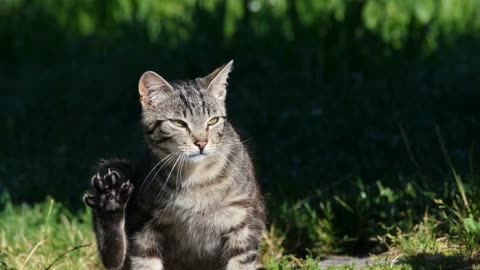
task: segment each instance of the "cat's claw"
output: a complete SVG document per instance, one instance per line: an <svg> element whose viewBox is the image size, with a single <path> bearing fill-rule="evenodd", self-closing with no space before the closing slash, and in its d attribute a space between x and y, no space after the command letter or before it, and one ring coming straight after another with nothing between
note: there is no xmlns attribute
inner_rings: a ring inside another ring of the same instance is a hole
<svg viewBox="0 0 480 270"><path fill-rule="evenodd" d="M93 176L91 180L92 192L84 195L84 201L89 207L108 212L123 210L132 194L134 188L130 181L122 178L121 174L114 170L108 169L107 173L102 176L99 172Z"/></svg>

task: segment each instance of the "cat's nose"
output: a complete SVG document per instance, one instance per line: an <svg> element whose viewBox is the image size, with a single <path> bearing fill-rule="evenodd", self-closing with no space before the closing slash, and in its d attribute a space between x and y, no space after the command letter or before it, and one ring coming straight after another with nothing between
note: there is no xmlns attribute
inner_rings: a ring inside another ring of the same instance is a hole
<svg viewBox="0 0 480 270"><path fill-rule="evenodd" d="M194 144L200 149L200 153L202 153L204 149L208 142L206 141L196 141Z"/></svg>

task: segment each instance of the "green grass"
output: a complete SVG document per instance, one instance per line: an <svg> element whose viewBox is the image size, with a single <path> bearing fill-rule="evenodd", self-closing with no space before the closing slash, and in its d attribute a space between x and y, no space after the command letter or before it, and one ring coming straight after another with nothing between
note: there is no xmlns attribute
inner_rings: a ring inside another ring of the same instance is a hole
<svg viewBox="0 0 480 270"><path fill-rule="evenodd" d="M33 205L25 204L18 206L13 205L8 195L4 194L2 198L2 211L0 215L0 265L1 269L96 269L101 268L96 252L94 237L90 221L91 213L88 209L80 210L74 215L60 203L51 198ZM376 241L386 249L376 255L370 254L374 260L361 268L374 270L393 269L403 270L423 269L427 270L452 269L469 266L475 269L480 269L477 265L480 248L480 200L469 198L474 193L467 193L462 188L463 192L456 192L451 202L446 203L441 199L434 199L435 204L430 208L425 209L422 221L404 229L394 225L385 225L383 233L374 236ZM311 269L349 270L356 269L355 263L336 266L319 267L320 259L310 255L303 256L288 254L285 249L286 231L277 229L278 224L273 223L266 232L261 247L261 267L266 270ZM326 218L318 218L308 203L303 202L303 210L310 215L310 219L298 219L296 226L304 227L312 234L311 239L315 243L311 251L312 255L330 252L336 245L335 241L344 242L349 239L335 239L335 230L330 223L328 206L321 207L326 213ZM388 188L382 187L380 194L371 200L381 200L382 194L387 193ZM342 201L342 206L351 210L350 215L355 216L355 210ZM457 185L464 185L461 177L457 176ZM286 206L284 211L292 211ZM363 201L368 205L375 203ZM292 205L291 210L299 206Z"/></svg>
<svg viewBox="0 0 480 270"><path fill-rule="evenodd" d="M90 222L90 213L84 212L76 216L71 213L58 203L51 199L32 205L25 204L21 206L13 206L4 194L4 208L0 215L0 255L5 269L95 269L99 267L94 239Z"/></svg>

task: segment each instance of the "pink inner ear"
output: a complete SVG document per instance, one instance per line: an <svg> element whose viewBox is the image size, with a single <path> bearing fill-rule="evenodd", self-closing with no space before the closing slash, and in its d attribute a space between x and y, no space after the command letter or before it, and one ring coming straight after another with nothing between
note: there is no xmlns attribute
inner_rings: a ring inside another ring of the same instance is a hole
<svg viewBox="0 0 480 270"><path fill-rule="evenodd" d="M217 98L224 99L226 95L226 88L228 76L231 71L233 63L233 60L228 63L217 69L207 76L206 75L205 79L207 82L208 86L208 90L210 90Z"/></svg>
<svg viewBox="0 0 480 270"><path fill-rule="evenodd" d="M139 82L138 90L139 88L139 94L141 98L148 97L148 90L143 83L141 79Z"/></svg>
<svg viewBox="0 0 480 270"><path fill-rule="evenodd" d="M150 106L153 104L152 97L160 97L167 94L166 92L174 90L168 82L155 72L151 71L146 71L141 77L139 81L138 88L139 93L140 97L140 101L144 104Z"/></svg>
<svg viewBox="0 0 480 270"><path fill-rule="evenodd" d="M144 79L145 74L140 78L138 87L140 99L140 102L145 105L150 106L152 105L151 101L149 97L149 91L145 85L144 83L145 77Z"/></svg>

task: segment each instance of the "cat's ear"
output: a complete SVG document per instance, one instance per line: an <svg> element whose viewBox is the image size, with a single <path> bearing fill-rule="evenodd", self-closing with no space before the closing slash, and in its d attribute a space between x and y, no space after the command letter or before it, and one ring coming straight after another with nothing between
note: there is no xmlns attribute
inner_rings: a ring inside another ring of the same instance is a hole
<svg viewBox="0 0 480 270"><path fill-rule="evenodd" d="M208 75L203 78L207 86L207 90L215 97L220 100L224 101L226 97L226 90L228 75L232 71L233 63L232 59L231 61L224 65L218 68Z"/></svg>
<svg viewBox="0 0 480 270"><path fill-rule="evenodd" d="M139 81L138 88L141 102L143 106L147 107L151 106L160 102L170 94L173 92L173 88L166 80L156 73L152 71L146 71L141 77Z"/></svg>

